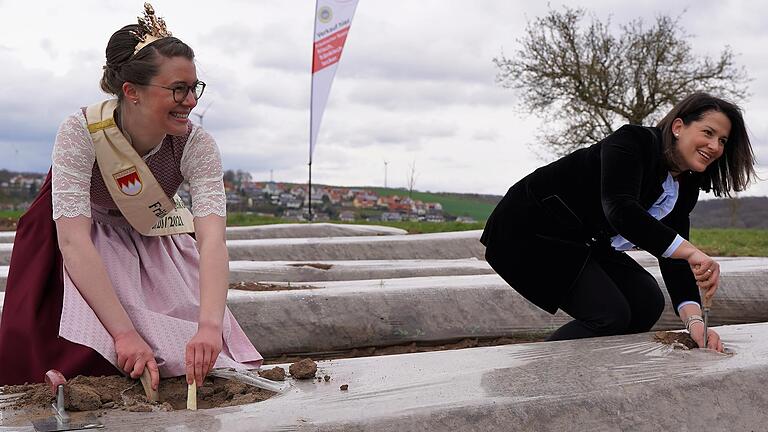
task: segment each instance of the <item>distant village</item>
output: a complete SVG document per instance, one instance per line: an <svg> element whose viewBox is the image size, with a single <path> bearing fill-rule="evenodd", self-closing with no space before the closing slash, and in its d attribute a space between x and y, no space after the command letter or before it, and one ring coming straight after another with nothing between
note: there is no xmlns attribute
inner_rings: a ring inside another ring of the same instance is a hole
<svg viewBox="0 0 768 432"><path fill-rule="evenodd" d="M4 170L0 170L0 210L26 210L29 206L44 182L45 178L45 174L25 173L17 173Z"/></svg>
<svg viewBox="0 0 768 432"><path fill-rule="evenodd" d="M365 221L422 221L440 223L447 221L474 223L474 219L465 216L453 217L444 213L443 206L438 202L425 202L411 198L408 191L404 189L402 195L381 196L371 189L324 186L312 186L311 194L307 194L307 185L301 185L271 181L263 182L252 181L248 172L227 170L224 179L228 212L241 212L278 217L290 221L308 221L311 202L312 221L340 221L344 222ZM44 174L25 173L19 174L0 170L0 210L26 210L44 182ZM191 206L189 187L185 182L179 190L179 196Z"/></svg>

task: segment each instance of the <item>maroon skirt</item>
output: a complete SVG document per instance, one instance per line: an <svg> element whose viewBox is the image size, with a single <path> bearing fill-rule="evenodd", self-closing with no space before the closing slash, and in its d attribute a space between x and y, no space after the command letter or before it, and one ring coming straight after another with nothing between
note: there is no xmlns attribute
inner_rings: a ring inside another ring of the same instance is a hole
<svg viewBox="0 0 768 432"><path fill-rule="evenodd" d="M68 378L78 375L114 375L120 373L113 365L91 348L71 342L58 336L63 297L63 267L62 258L58 245L55 223L52 218L51 173L49 172L40 192L29 209L19 220L13 247L0 326L0 385L7 385L42 382L46 371L50 369L58 369Z"/></svg>

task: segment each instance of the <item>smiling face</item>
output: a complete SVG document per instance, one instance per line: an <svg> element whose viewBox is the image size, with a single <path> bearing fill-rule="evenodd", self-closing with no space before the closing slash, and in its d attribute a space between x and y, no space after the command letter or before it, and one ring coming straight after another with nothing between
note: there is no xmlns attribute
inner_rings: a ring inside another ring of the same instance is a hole
<svg viewBox="0 0 768 432"><path fill-rule="evenodd" d="M681 118L676 118L672 124L672 131L676 139L676 151L679 171L689 170L697 172L704 172L708 166L722 155L731 130L731 122L727 116L721 112L712 110L704 113L699 120L695 120L686 125Z"/></svg>
<svg viewBox="0 0 768 432"><path fill-rule="evenodd" d="M184 57L169 57L158 56L158 74L151 79L150 85L144 86L138 86L141 114L146 118L151 119L152 125L157 127L158 131L165 134L178 136L187 134L188 118L190 111L198 104L191 90L181 102L175 102L172 88L178 87L191 86L195 84L197 80L196 69L193 61Z"/></svg>

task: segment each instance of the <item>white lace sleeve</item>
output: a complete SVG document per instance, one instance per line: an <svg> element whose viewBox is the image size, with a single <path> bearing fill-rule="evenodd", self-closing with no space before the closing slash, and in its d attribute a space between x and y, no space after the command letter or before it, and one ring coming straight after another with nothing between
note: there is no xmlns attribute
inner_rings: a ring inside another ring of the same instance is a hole
<svg viewBox="0 0 768 432"><path fill-rule="evenodd" d="M82 216L91 217L90 192L92 170L95 159L95 154L91 137L87 130L87 126L83 112L79 111L68 117L59 127L55 140L52 156L52 196L53 218Z"/></svg>
<svg viewBox="0 0 768 432"><path fill-rule="evenodd" d="M226 217L226 197L223 182L223 172L220 153L213 137L199 126L195 125L189 137L182 156L181 165L181 173L189 183L192 203L192 212L195 217L201 217L213 214Z"/></svg>

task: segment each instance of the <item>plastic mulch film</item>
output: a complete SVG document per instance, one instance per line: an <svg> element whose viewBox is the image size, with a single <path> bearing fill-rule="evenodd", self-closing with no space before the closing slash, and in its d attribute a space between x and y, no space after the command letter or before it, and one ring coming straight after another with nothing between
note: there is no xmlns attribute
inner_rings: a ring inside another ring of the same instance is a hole
<svg viewBox="0 0 768 432"><path fill-rule="evenodd" d="M768 396L764 390L768 384L768 323L716 328L730 353L722 354L699 349L683 350L655 342L651 333L612 337L330 361L318 362L318 376L329 375L329 380L294 381L288 390L266 401L234 408L162 413L109 412L101 418L109 431L137 430L145 427L159 430L288 431L320 430L325 431L442 431L446 430L491 431L527 430L546 431L583 430L763 430Z"/></svg>

